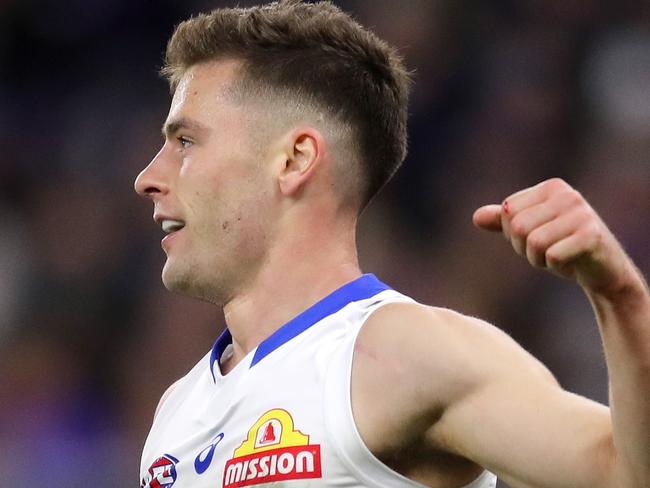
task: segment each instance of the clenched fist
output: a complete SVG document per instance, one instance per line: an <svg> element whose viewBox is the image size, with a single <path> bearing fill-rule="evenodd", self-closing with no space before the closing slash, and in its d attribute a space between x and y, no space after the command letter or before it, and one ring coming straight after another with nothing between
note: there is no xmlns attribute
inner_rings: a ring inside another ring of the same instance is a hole
<svg viewBox="0 0 650 488"><path fill-rule="evenodd" d="M535 186L518 192L506 198L501 205L486 205L475 211L473 218L474 224L483 229L502 232L518 254L527 258L533 266L544 268L565 278L574 279L588 291L606 294L615 293L638 281L638 273L633 264L609 229L579 192L562 180L557 178L545 181Z"/></svg>

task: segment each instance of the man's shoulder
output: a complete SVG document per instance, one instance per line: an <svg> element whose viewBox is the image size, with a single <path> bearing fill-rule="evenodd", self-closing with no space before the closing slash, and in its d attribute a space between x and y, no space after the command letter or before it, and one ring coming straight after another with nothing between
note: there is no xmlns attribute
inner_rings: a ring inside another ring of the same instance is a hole
<svg viewBox="0 0 650 488"><path fill-rule="evenodd" d="M368 319L367 323L387 324L398 325L402 324L416 326L445 326L451 323L468 322L485 325L485 323L479 319L466 315L448 308L428 305L414 301L399 301L387 303L377 309Z"/></svg>
<svg viewBox="0 0 650 488"><path fill-rule="evenodd" d="M421 351L429 357L433 355L445 357L449 354L462 354L465 350L475 355L478 344L507 341L512 342L506 334L496 327L480 319L446 308L426 305L416 302L395 302L385 304L377 309L368 317L358 339L360 347L369 342L382 350L386 349L398 356L412 357L414 352Z"/></svg>
<svg viewBox="0 0 650 488"><path fill-rule="evenodd" d="M357 372L369 372L361 375L363 383L377 381L381 384L393 383L406 390L402 394L416 402L420 390L431 396L419 399L429 405L438 405L443 408L468 389L484 381L486 375L499 375L499 369L512 367L511 359L517 363L517 356L528 355L513 339L500 329L482 320L445 308L413 303L389 303L380 307L370 315L360 332L355 345L354 365Z"/></svg>

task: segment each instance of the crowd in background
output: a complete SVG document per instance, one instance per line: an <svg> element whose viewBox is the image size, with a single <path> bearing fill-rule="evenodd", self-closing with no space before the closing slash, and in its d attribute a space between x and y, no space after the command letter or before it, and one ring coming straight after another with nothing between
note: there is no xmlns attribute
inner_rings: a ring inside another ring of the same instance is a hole
<svg viewBox="0 0 650 488"><path fill-rule="evenodd" d="M0 0L0 363L0 470L3 486L102 487L138 486L139 455L157 402L164 389L206 353L225 324L219 309L168 293L159 281L164 255L158 244L163 232L151 221L152 207L133 193L133 180L162 144L160 129L169 105L168 87L158 76L166 41L176 23L194 13L235 2L192 0L70 0ZM403 168L362 217L359 242L361 266L399 290L423 302L453 308L497 324L542 360L567 389L607 403L607 376L598 332L589 304L577 286L532 269L502 238L476 230L470 221L474 209L552 176L564 177L590 200L647 276L650 265L650 3L640 0L341 0L335 2L400 49L416 80L410 108L410 151Z"/></svg>

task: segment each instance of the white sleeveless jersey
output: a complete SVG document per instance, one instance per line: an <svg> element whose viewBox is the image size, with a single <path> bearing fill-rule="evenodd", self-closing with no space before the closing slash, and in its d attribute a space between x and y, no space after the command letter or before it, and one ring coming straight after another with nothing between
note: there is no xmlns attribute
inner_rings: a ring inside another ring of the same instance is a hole
<svg viewBox="0 0 650 488"><path fill-rule="evenodd" d="M413 300L392 290L372 275L365 275L340 288L284 325L252 351L224 377L220 372L219 360L231 341L229 331L225 331L208 354L177 384L158 412L144 447L140 470L141 488L227 488L251 486L356 488L363 487L422 487L382 464L364 445L353 421L350 398L350 381L353 350L356 337L367 317L383 304ZM496 477L487 471L465 488L495 488Z"/></svg>

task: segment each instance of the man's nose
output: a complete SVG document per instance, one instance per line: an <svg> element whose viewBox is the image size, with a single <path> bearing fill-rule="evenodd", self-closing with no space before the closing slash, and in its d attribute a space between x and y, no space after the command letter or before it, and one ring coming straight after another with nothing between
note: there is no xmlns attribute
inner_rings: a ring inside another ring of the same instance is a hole
<svg viewBox="0 0 650 488"><path fill-rule="evenodd" d="M141 196L151 198L159 194L163 194L167 192L168 188L167 180L165 176L162 163L163 147L147 166L143 169L135 179L134 188L136 192Z"/></svg>

